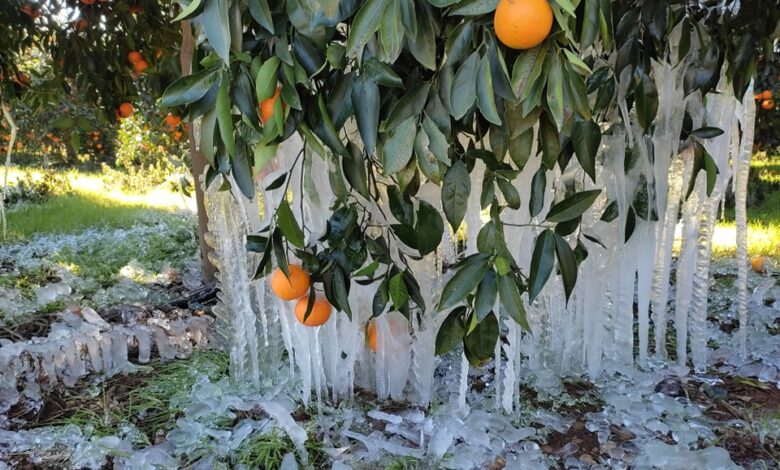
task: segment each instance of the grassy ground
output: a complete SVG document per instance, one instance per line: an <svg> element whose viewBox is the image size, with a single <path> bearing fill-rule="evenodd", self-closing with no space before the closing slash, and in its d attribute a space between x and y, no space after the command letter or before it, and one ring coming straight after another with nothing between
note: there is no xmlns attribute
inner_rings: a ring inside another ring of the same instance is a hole
<svg viewBox="0 0 780 470"><path fill-rule="evenodd" d="M26 240L36 234L55 233L72 233L94 227L117 228L126 228L151 215L165 215L188 207L188 203L181 195L164 188L143 194L122 192L119 188L108 186L99 175L72 171L66 172L72 191L67 194L55 195L42 204L25 205L9 210L7 216L9 240ZM12 169L9 175L9 183L19 179L25 173L21 170ZM40 177L41 171L30 170L36 177Z"/></svg>

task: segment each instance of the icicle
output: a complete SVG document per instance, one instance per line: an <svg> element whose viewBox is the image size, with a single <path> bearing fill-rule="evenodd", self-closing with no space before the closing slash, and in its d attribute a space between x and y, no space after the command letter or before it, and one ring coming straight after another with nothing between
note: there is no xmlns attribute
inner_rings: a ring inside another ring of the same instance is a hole
<svg viewBox="0 0 780 470"><path fill-rule="evenodd" d="M467 399L468 383L469 363L465 353L462 353L458 400L458 408L460 411L465 413L467 410Z"/></svg>
<svg viewBox="0 0 780 470"><path fill-rule="evenodd" d="M734 190L735 194L735 210L737 253L737 264L738 268L736 285L737 289L737 311L739 316L740 326L738 334L741 356L746 357L747 306L748 300L747 282L748 268L747 237L747 187L753 142L755 113L755 102L753 98L753 86L752 81L744 96L742 104L743 113L740 117L740 123L742 130L742 139L739 149L739 154L734 158L735 176Z"/></svg>
<svg viewBox="0 0 780 470"><path fill-rule="evenodd" d="M515 357L518 351L517 345L518 339L518 331L519 325L508 316L504 316L504 322L508 331L506 344L503 345L504 350L507 360L504 367L503 384L503 391L501 399L502 406L506 413L512 413L516 388L517 371L515 365Z"/></svg>

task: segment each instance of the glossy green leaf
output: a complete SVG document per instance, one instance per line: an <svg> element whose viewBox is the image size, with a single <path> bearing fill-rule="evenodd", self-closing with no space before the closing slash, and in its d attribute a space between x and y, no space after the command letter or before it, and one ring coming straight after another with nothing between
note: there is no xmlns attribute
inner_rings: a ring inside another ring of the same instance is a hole
<svg viewBox="0 0 780 470"><path fill-rule="evenodd" d="M544 207L544 202L546 187L546 171L544 167L540 167L534 175L532 179L531 190L529 201L529 209L531 217L536 217L541 212Z"/></svg>
<svg viewBox="0 0 780 470"><path fill-rule="evenodd" d="M370 197L367 172L367 163L360 149L354 143L350 142L348 155L343 157L342 162L342 166L345 177L352 187L361 195L367 199Z"/></svg>
<svg viewBox="0 0 780 470"><path fill-rule="evenodd" d="M462 264L455 274L447 283L443 288L438 306L439 311L452 307L464 299L469 293L473 292L490 267L490 260L488 255L480 253L469 256Z"/></svg>
<svg viewBox="0 0 780 470"><path fill-rule="evenodd" d="M551 67L547 79L547 93L546 97L548 110L550 115L558 130L562 129L563 123L564 99L563 95L564 79L564 71L558 55L553 54L552 57Z"/></svg>
<svg viewBox="0 0 780 470"><path fill-rule="evenodd" d="M419 129L415 138L414 147L418 167L423 174L432 182L436 184L441 183L442 178L441 167L438 160L431 150L431 145L427 134L424 129Z"/></svg>
<svg viewBox="0 0 780 470"><path fill-rule="evenodd" d="M406 166L412 156L415 138L417 129L415 117L410 117L391 133L382 150L383 164L384 170L386 174L391 175L400 171Z"/></svg>
<svg viewBox="0 0 780 470"><path fill-rule="evenodd" d="M571 139L574 151L580 164L586 173L595 184L596 179L595 170L596 157L600 144L602 135L599 127L594 121L576 119L573 126Z"/></svg>
<svg viewBox="0 0 780 470"><path fill-rule="evenodd" d="M460 61L470 47L473 39L474 29L474 23L470 21L464 21L455 28L447 37L445 44L445 52L447 56L446 60L448 65L453 65Z"/></svg>
<svg viewBox="0 0 780 470"><path fill-rule="evenodd" d="M349 281L342 269L337 266L333 272L333 291L338 309L346 313L351 320L352 314L351 307L349 303L349 298L348 291Z"/></svg>
<svg viewBox="0 0 780 470"><path fill-rule="evenodd" d="M379 88L375 82L362 75L356 80L352 89L352 102L358 128L366 151L369 155L373 155L375 151L379 124L380 98Z"/></svg>
<svg viewBox="0 0 780 470"><path fill-rule="evenodd" d="M233 177L237 185L244 196L249 199L253 199L255 192L255 188L252 167L247 152L246 143L241 139L236 146L235 155L231 160L231 169Z"/></svg>
<svg viewBox="0 0 780 470"><path fill-rule="evenodd" d="M275 33L270 9L267 0L249 0L249 5L250 13L255 21L272 34Z"/></svg>
<svg viewBox="0 0 780 470"><path fill-rule="evenodd" d="M600 189L579 192L568 197L552 206L545 219L549 222L563 222L581 216L595 201L601 193Z"/></svg>
<svg viewBox="0 0 780 470"><path fill-rule="evenodd" d="M267 144L260 142L262 143L255 144L253 151L254 159L254 172L256 173L260 172L269 161L276 155L276 151L278 147L278 144Z"/></svg>
<svg viewBox="0 0 780 470"><path fill-rule="evenodd" d="M508 150L510 157L520 171L522 170L529 159L531 155L535 134L533 129L529 129L516 137L510 137L508 144Z"/></svg>
<svg viewBox="0 0 780 470"><path fill-rule="evenodd" d="M447 219L454 232L457 231L465 215L468 202L468 198L471 190L471 181L470 176L465 166L461 161L456 161L448 170L444 177L441 196L443 209Z"/></svg>
<svg viewBox="0 0 780 470"><path fill-rule="evenodd" d="M380 86L402 88L403 86L403 81L400 76L397 75L390 66L381 62L375 58L371 58L364 63L363 68L363 74Z"/></svg>
<svg viewBox="0 0 780 470"><path fill-rule="evenodd" d="M599 33L600 23L600 0L584 0L584 8L582 26L580 37L580 47L583 51L592 45Z"/></svg>
<svg viewBox="0 0 780 470"><path fill-rule="evenodd" d="M390 298L393 304L393 308L396 310L400 310L408 301L408 294L407 287L404 281L403 272L398 272L393 276L391 278L389 284L389 290Z"/></svg>
<svg viewBox="0 0 780 470"><path fill-rule="evenodd" d="M507 275L499 276L497 280L499 296L501 304L508 315L526 331L530 332L530 326L528 322L526 312L521 297L520 291L512 275L507 273Z"/></svg>
<svg viewBox="0 0 780 470"><path fill-rule="evenodd" d="M214 157L215 151L214 140L217 117L216 110L212 109L202 116L201 123L199 148L209 165L214 166Z"/></svg>
<svg viewBox="0 0 780 470"><path fill-rule="evenodd" d="M299 248L304 248L304 235L292 212L287 199L283 199L277 210L276 217L277 225L286 239L295 246Z"/></svg>
<svg viewBox="0 0 780 470"><path fill-rule="evenodd" d="M181 11L171 22L175 23L180 21L189 17L195 13L197 9L201 6L203 0L192 0L191 2L181 9Z"/></svg>
<svg viewBox="0 0 780 470"><path fill-rule="evenodd" d="M429 150L433 153L437 160L447 165L451 164L449 156L449 149L450 145L447 138L432 119L426 115L423 120L422 127L428 139Z"/></svg>
<svg viewBox="0 0 780 470"><path fill-rule="evenodd" d="M272 57L264 62L258 70L255 80L255 92L258 102L261 102L266 99L272 97L276 90L277 86L278 78L277 78L280 61L278 57Z"/></svg>
<svg viewBox="0 0 780 470"><path fill-rule="evenodd" d="M416 85L406 93L403 97L398 100L389 113L387 118L382 127L384 131L392 131L410 118L419 115L424 107L429 95L431 82L424 82Z"/></svg>
<svg viewBox="0 0 780 470"><path fill-rule="evenodd" d="M161 107L174 107L193 103L203 98L216 82L219 78L219 71L212 69L205 69L193 74L180 77L169 86L164 92L160 102Z"/></svg>
<svg viewBox="0 0 780 470"><path fill-rule="evenodd" d="M485 119L494 124L501 125L502 121L499 115L495 99L495 94L493 86L493 81L491 69L488 57L484 55L480 61L477 77L477 101L478 107Z"/></svg>
<svg viewBox="0 0 780 470"><path fill-rule="evenodd" d="M556 234L555 237L555 250L562 279L565 293L566 301L568 301L575 286L577 278L577 263L574 252L564 238Z"/></svg>
<svg viewBox="0 0 780 470"><path fill-rule="evenodd" d="M474 301L474 310L478 321L483 320L494 307L498 294L497 273L492 269L490 269L479 283Z"/></svg>
<svg viewBox="0 0 780 470"><path fill-rule="evenodd" d="M464 0L459 3L457 7L451 10L449 14L455 16L480 16L494 11L499 3L499 0Z"/></svg>
<svg viewBox="0 0 780 470"><path fill-rule="evenodd" d="M521 205L521 201L519 193L516 187L511 182L500 178L496 181L499 189L503 195L506 202L509 207L513 209L519 209Z"/></svg>
<svg viewBox="0 0 780 470"><path fill-rule="evenodd" d="M232 105L229 94L229 82L226 78L220 85L217 94L216 104L217 120L221 139L229 156L235 156L235 139L232 113L231 109Z"/></svg>
<svg viewBox="0 0 780 470"><path fill-rule="evenodd" d="M228 0L204 0L203 14L200 16L205 34L211 47L226 65L230 62L230 35L228 17L229 4Z"/></svg>
<svg viewBox="0 0 780 470"><path fill-rule="evenodd" d="M458 307L449 313L437 333L435 344L435 355L442 355L452 350L456 346L461 343L465 334L465 330L462 318L466 311L466 307Z"/></svg>
<svg viewBox="0 0 780 470"><path fill-rule="evenodd" d="M362 53L363 49L380 27L381 19L389 0L367 0L359 9L351 26L347 40L347 56L353 58L359 57Z"/></svg>
<svg viewBox="0 0 780 470"><path fill-rule="evenodd" d="M443 222L438 210L426 202L421 200L418 208L416 233L417 231L417 247L421 257L433 251L437 248L441 241L443 233Z"/></svg>
<svg viewBox="0 0 780 470"><path fill-rule="evenodd" d="M388 0L388 4L384 12L380 23L379 32L379 38L380 52L379 57L381 61L388 63L394 63L398 58L403 48L404 38L404 29L401 22L398 20L401 14L401 0Z"/></svg>
<svg viewBox="0 0 780 470"><path fill-rule="evenodd" d="M635 91L635 97L637 113L637 119L640 125L643 129L647 130L657 114L658 106L658 93L653 79L648 75L643 73L640 82Z"/></svg>
<svg viewBox="0 0 780 470"><path fill-rule="evenodd" d="M498 321L494 313L490 312L483 320L476 324L475 328L464 338L464 345L468 359L472 364L479 365L492 356L499 334L499 330Z"/></svg>
<svg viewBox="0 0 780 470"><path fill-rule="evenodd" d="M549 230L544 230L537 237L531 261L528 290L529 296L529 301L532 302L541 291L552 273L555 263L555 242L554 233Z"/></svg>
<svg viewBox="0 0 780 470"><path fill-rule="evenodd" d="M692 135L699 138L706 139L717 137L723 134L724 132L723 130L717 127L702 127L691 132L691 136Z"/></svg>
<svg viewBox="0 0 780 470"><path fill-rule="evenodd" d="M452 108L451 113L455 119L461 119L475 103L477 97L476 88L476 84L479 62L479 56L475 51L462 64L455 75L450 98Z"/></svg>
<svg viewBox="0 0 780 470"><path fill-rule="evenodd" d="M548 118L546 114L542 114L539 125L539 134L540 146L543 156L542 162L547 169L552 169L557 161L561 151L559 134L553 122Z"/></svg>
<svg viewBox="0 0 780 470"><path fill-rule="evenodd" d="M427 15L423 15L417 17L417 33L415 39L407 38L407 46L409 50L416 59L418 63L429 70L436 70L436 40L431 17Z"/></svg>

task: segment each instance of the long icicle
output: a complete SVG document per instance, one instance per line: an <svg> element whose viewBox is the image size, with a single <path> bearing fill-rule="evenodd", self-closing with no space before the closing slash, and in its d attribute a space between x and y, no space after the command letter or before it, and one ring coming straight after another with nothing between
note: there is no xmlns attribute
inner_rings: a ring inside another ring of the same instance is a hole
<svg viewBox="0 0 780 470"><path fill-rule="evenodd" d="M737 309L739 316L740 328L738 334L741 355L746 356L747 305L748 299L747 286L748 264L747 241L747 188L754 133L754 126L756 107L753 98L753 84L751 83L743 98L743 112L741 117L742 139L739 150L739 154L735 160L735 212L738 272L737 273Z"/></svg>

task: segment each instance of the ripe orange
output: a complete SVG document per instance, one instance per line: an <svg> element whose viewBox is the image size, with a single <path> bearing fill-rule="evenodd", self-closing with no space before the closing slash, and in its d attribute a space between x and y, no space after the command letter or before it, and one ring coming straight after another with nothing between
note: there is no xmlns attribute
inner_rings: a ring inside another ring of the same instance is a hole
<svg viewBox="0 0 780 470"><path fill-rule="evenodd" d="M553 12L548 0L501 0L496 9L494 19L494 27L497 38L508 47L515 49L530 49L540 44L550 33L553 23Z"/></svg>
<svg viewBox="0 0 780 470"><path fill-rule="evenodd" d="M128 60L133 64L134 64L144 59L141 53L137 51L132 51L128 53Z"/></svg>
<svg viewBox="0 0 780 470"><path fill-rule="evenodd" d="M87 5L92 5L97 2L96 1L96 0L80 0L82 4Z"/></svg>
<svg viewBox="0 0 780 470"><path fill-rule="evenodd" d="M181 118L169 112L165 118L166 123L169 127L173 128L177 127L180 123L181 122Z"/></svg>
<svg viewBox="0 0 780 470"><path fill-rule="evenodd" d="M751 266L754 271L758 273L766 273L769 268L770 259L766 256L756 256L751 259Z"/></svg>
<svg viewBox="0 0 780 470"><path fill-rule="evenodd" d="M155 57L158 59L162 57L164 53L163 49L159 47L155 49Z"/></svg>
<svg viewBox="0 0 780 470"><path fill-rule="evenodd" d="M315 299L309 315L304 322L304 319L307 309L309 298L307 295L298 300L295 307L295 315L298 321L307 326L320 326L327 322L332 312L332 308L329 302L324 297L318 296Z"/></svg>
<svg viewBox="0 0 780 470"><path fill-rule="evenodd" d="M762 101L761 105L762 109L767 110L771 110L775 107L774 106L773 100L769 99Z"/></svg>
<svg viewBox="0 0 780 470"><path fill-rule="evenodd" d="M140 73L138 74L143 74L145 71L149 66L149 65L145 60L141 59L133 64L133 65L135 72Z"/></svg>
<svg viewBox="0 0 780 470"><path fill-rule="evenodd" d="M283 300L294 300L306 294L310 286L310 280L307 272L297 265L289 265L288 270L290 275L289 279L282 270L277 268L273 274L271 280L271 288L275 295Z"/></svg>
<svg viewBox="0 0 780 470"><path fill-rule="evenodd" d="M773 94L771 90L764 90L762 93L762 99L767 100L769 100L773 98Z"/></svg>
<svg viewBox="0 0 780 470"><path fill-rule="evenodd" d="M179 141L180 140L182 136L182 132L177 130L173 132L173 136L172 136L175 141Z"/></svg>
<svg viewBox="0 0 780 470"><path fill-rule="evenodd" d="M123 118L127 118L133 115L134 111L134 108L132 104L127 102L122 102L124 103L121 103L118 109L118 113L119 117Z"/></svg>
<svg viewBox="0 0 780 470"><path fill-rule="evenodd" d="M260 113L260 119L263 124L267 123L273 116L274 108L276 100L279 98L281 92L281 88L277 87L276 91L272 97L266 99L261 102L259 107ZM282 103L282 104L284 108L284 103Z"/></svg>
<svg viewBox="0 0 780 470"><path fill-rule="evenodd" d="M97 143L99 144L96 144L96 148L99 150L102 150L103 146L101 143Z"/></svg>
<svg viewBox="0 0 780 470"><path fill-rule="evenodd" d="M366 341L370 350L373 352L377 352L377 330L376 325L374 321L369 321L366 331Z"/></svg>

